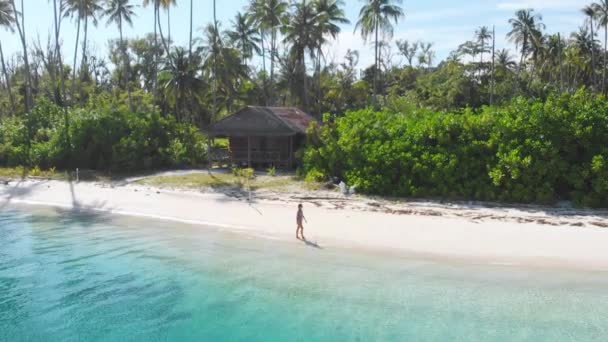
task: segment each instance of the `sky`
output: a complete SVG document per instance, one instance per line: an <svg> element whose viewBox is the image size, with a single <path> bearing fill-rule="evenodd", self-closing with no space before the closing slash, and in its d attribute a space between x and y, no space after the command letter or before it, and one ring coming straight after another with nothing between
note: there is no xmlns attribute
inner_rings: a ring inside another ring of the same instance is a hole
<svg viewBox="0 0 608 342"><path fill-rule="evenodd" d="M592 0L471 0L467 1L445 0L406 0L401 4L406 14L395 27L393 42L397 39L418 40L434 43L437 61L444 59L464 41L472 39L475 30L481 26L496 26L497 48L511 48L515 56L514 46L506 41L506 34L509 30L508 21L517 9L532 8L542 15L547 32L568 35L584 23L584 17L580 9ZM373 44L364 42L359 33L353 31L363 0L345 0L345 10L351 25L344 25L341 33L337 40L331 42L324 50L328 61L341 62L348 49L358 50L360 54L360 68L373 64ZM24 0L24 5L26 32L28 41L40 40L43 46L52 32L53 13L51 0ZM171 35L176 44L186 46L188 41L189 28L189 0L177 0L178 6L171 9ZM95 54L107 57L108 39L118 38L118 30L113 26L107 26L103 18L97 27L89 27L89 43ZM124 35L129 38L140 37L153 30L153 9L141 7L142 0L133 0L132 3L138 6L132 27L124 28ZM217 0L217 16L224 29L228 27L235 14L246 6L248 0ZM194 0L194 24L195 30L213 21L212 0ZM74 22L68 20L62 24L61 35L66 62L71 62L75 42L76 26ZM0 29L0 40L6 56L21 50L18 35ZM163 30L166 34L166 15L163 15ZM402 59L396 55L394 63L399 63ZM393 47L393 54L397 55L397 50ZM15 0L18 6L21 1Z"/></svg>

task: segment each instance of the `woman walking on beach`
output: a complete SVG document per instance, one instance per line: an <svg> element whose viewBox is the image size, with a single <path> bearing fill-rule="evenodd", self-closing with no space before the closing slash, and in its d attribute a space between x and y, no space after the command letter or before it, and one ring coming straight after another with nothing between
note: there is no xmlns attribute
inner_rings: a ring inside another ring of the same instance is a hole
<svg viewBox="0 0 608 342"><path fill-rule="evenodd" d="M297 223L296 238L300 240L300 234L302 240L306 240L303 233L303 229L304 229L303 225L303 221L307 222L306 218L304 217L303 210L303 206L304 205L300 204L298 206L298 210L296 219Z"/></svg>

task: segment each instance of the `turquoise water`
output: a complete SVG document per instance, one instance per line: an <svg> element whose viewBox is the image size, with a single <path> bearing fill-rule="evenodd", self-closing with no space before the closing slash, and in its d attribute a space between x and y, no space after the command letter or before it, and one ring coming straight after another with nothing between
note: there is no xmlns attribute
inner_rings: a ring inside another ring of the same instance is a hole
<svg viewBox="0 0 608 342"><path fill-rule="evenodd" d="M604 341L608 339L608 274L519 268L417 260L386 255L356 254L350 251L310 246L231 234L215 229L47 209L0 209L0 341L319 341L486 341Z"/></svg>

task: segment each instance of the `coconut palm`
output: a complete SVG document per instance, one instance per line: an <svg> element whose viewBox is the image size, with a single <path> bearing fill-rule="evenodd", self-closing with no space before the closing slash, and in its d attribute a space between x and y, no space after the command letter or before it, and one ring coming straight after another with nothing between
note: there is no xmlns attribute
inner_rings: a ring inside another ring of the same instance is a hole
<svg viewBox="0 0 608 342"><path fill-rule="evenodd" d="M265 69L265 47L264 42L266 34L270 34L270 78L271 102L273 102L275 64L277 53L278 37L279 29L284 23L287 11L289 6L287 2L283 0L253 0L250 5L249 9L256 20L259 28L261 32L263 61Z"/></svg>
<svg viewBox="0 0 608 342"><path fill-rule="evenodd" d="M176 6L176 0L159 0L159 6L167 12L167 40L165 44L167 49L167 54L169 54L169 52L171 41L171 24L170 17L171 19L170 10L172 6ZM164 42L164 40L162 32L162 27L160 23L160 17L158 21L159 26L159 30L161 35L161 40L162 38Z"/></svg>
<svg viewBox="0 0 608 342"><path fill-rule="evenodd" d="M605 95L606 93L606 71L608 67L608 4L608 0L600 0L597 2L592 4L592 7L595 13L596 20L598 24L604 28L604 64L602 74L602 89Z"/></svg>
<svg viewBox="0 0 608 342"><path fill-rule="evenodd" d="M294 9L288 24L284 28L285 31L284 42L290 45L290 54L299 68L300 75L303 79L303 90L302 94L304 110L308 110L309 101L308 94L308 82L306 70L306 64L305 60L307 55L314 60L314 54L318 44L317 34L315 30L317 17L314 8L311 3L308 3L304 0L300 3L293 4Z"/></svg>
<svg viewBox="0 0 608 342"><path fill-rule="evenodd" d="M479 51L481 56L480 59L480 67L483 67L483 59L484 53L488 51L487 44L488 41L492 38L492 34L487 26L482 26L476 30L475 33L475 38L477 42L479 45Z"/></svg>
<svg viewBox="0 0 608 342"><path fill-rule="evenodd" d="M596 15L594 6L588 5L583 8L582 11L585 16L587 16L587 20L589 25L590 34L593 41L595 41L594 24L594 19ZM595 49L591 49L591 67L592 73L591 77L592 87L594 88L596 87L595 70L596 63L595 54Z"/></svg>
<svg viewBox="0 0 608 342"><path fill-rule="evenodd" d="M183 121L186 117L186 111L190 108L189 112L193 113L192 103L198 100L206 86L203 80L199 78L199 66L201 63L201 56L197 53L191 54L183 48L177 48L172 51L172 58L167 60L167 62L161 73L161 78L167 97L174 101L175 114L178 120Z"/></svg>
<svg viewBox="0 0 608 342"><path fill-rule="evenodd" d="M355 27L355 31L360 30L363 39L367 41L373 33L375 36L375 62L374 85L374 98L377 106L377 99L379 60L379 38L380 30L385 36L392 37L393 31L393 21L396 25L399 19L405 15L400 5L402 0L366 0L366 4L361 8L358 21Z"/></svg>
<svg viewBox="0 0 608 342"><path fill-rule="evenodd" d="M101 0L80 0L82 4L82 10L81 15L84 22L84 36L82 48L82 56L81 69L87 72L87 53L88 31L88 24L90 19L95 27L97 26L98 20L98 15L104 10L100 4Z"/></svg>
<svg viewBox="0 0 608 342"><path fill-rule="evenodd" d="M231 22L233 27L232 30L227 31L226 34L233 45L241 51L241 55L244 65L246 60L253 58L254 53L259 54L261 53L260 45L261 39L259 36L259 32L254 25L254 18L249 15L238 12L237 13L233 21Z"/></svg>
<svg viewBox="0 0 608 342"><path fill-rule="evenodd" d="M133 109L130 87L128 83L129 77L129 61L126 50L126 45L123 39L123 23L126 23L132 27L132 19L135 15L133 10L134 6L129 3L129 0L108 0L106 9L104 15L108 17L107 21L107 25L116 24L119 30L120 45L123 57L124 69L123 71L124 75L124 85L127 90L130 108L132 111Z"/></svg>
<svg viewBox="0 0 608 342"><path fill-rule="evenodd" d="M316 67L318 96L316 97L319 101L321 97L321 59L323 55L322 48L327 41L326 36L335 40L341 31L340 24L350 24L350 21L346 17L343 9L344 3L342 0L317 0L313 2L314 9L317 17L316 21L317 37Z"/></svg>
<svg viewBox="0 0 608 342"><path fill-rule="evenodd" d="M85 35L83 45L83 56L82 65L84 66L86 62L86 46L88 26L88 21L91 17L95 26L97 23L97 13L102 9L99 4L99 0L65 0L63 3L63 11L65 16L75 19L77 24L76 37L76 41L74 51L72 78L72 82L70 96L73 104L75 99L74 95L75 89L77 56L79 47L78 43L80 38L81 22L84 22L85 26Z"/></svg>
<svg viewBox="0 0 608 342"><path fill-rule="evenodd" d="M190 8L189 27L189 57L192 57L193 36L193 0L190 0Z"/></svg>
<svg viewBox="0 0 608 342"><path fill-rule="evenodd" d="M534 46L538 46L537 42L534 41L541 35L540 31L543 26L542 22L542 18L539 14L534 14L532 9L526 9L524 10L520 10L516 12L515 17L509 20L509 24L511 25L511 31L507 34L507 38L519 48L521 49L521 56L518 71L518 78L519 76L525 60L529 53L534 50Z"/></svg>
<svg viewBox="0 0 608 342"><path fill-rule="evenodd" d="M509 71L513 70L517 67L517 63L513 60L509 50L505 49L504 49L497 51L496 58L496 65L498 69L505 71Z"/></svg>
<svg viewBox="0 0 608 342"><path fill-rule="evenodd" d="M27 113L33 106L32 90L32 86L30 68L27 45L25 33L25 26L23 20L19 21L21 16L22 20L24 17L24 5L23 0L21 2L21 11L18 11L14 0L10 0L12 7L12 11L14 15L14 21L18 31L21 42L23 55L22 57L24 62L25 80L26 85L25 90L25 108Z"/></svg>
<svg viewBox="0 0 608 342"><path fill-rule="evenodd" d="M13 31L13 27L15 20L13 9L10 4L8 0L0 0L0 27L3 27L9 31ZM0 61L3 75L5 79L5 84L8 92L10 103L12 110L14 116L16 112L16 108L11 86L10 78L7 71L3 53L1 41L0 42Z"/></svg>

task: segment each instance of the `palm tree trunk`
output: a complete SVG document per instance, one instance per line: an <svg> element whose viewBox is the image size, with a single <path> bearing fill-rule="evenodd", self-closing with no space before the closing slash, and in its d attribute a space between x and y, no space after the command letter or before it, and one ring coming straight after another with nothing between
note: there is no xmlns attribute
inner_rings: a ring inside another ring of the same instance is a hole
<svg viewBox="0 0 608 342"><path fill-rule="evenodd" d="M321 93L322 95L321 88L321 57L322 51L320 47L317 51L317 104L318 108L317 109L319 113L320 115L321 113Z"/></svg>
<svg viewBox="0 0 608 342"><path fill-rule="evenodd" d="M171 29L170 12L170 4L167 8L167 25L168 35L167 44L169 47L170 49L171 41Z"/></svg>
<svg viewBox="0 0 608 342"><path fill-rule="evenodd" d="M121 50L123 55L124 71L124 85L127 90L130 111L134 112L133 106L130 86L129 85L129 63L126 48L124 44L123 38L122 21L122 17L119 16L119 26L120 42Z"/></svg>
<svg viewBox="0 0 608 342"><path fill-rule="evenodd" d="M77 21L77 33L75 43L74 56L73 61L72 80L70 94L71 103L73 106L75 102L74 95L75 88L76 74L76 65L78 48L78 44L80 33L80 27L81 21L80 16Z"/></svg>
<svg viewBox="0 0 608 342"><path fill-rule="evenodd" d="M32 97L31 78L29 61L26 41L25 34L24 9L23 0L21 2L21 10L20 14L22 18L21 25L19 19L19 15L14 0L10 0L12 5L14 13L16 13L15 17L15 21L18 31L20 38L23 51L23 55L26 86L25 97L25 106L26 112L29 112L33 103Z"/></svg>
<svg viewBox="0 0 608 342"><path fill-rule="evenodd" d="M160 10L157 10L157 20L159 33L161 40L162 43L168 58L171 59L169 47L167 43L163 34L162 27L160 19Z"/></svg>
<svg viewBox="0 0 608 342"><path fill-rule="evenodd" d="M308 113L309 107L308 82L306 72L306 68L304 52L301 53L300 61L301 71L303 79L303 85L304 111Z"/></svg>
<svg viewBox="0 0 608 342"><path fill-rule="evenodd" d="M9 76L7 72L4 58L3 53L1 42L0 43L0 62L2 67L2 71L5 79L7 91L8 91L9 99L12 110L12 116L16 115L16 108L14 99L11 88L11 84Z"/></svg>
<svg viewBox="0 0 608 342"><path fill-rule="evenodd" d="M274 93L274 62L276 51L276 28L272 28L271 35L270 67L270 90L269 92L270 104L273 105L275 104Z"/></svg>
<svg viewBox="0 0 608 342"><path fill-rule="evenodd" d="M604 28L604 69L602 72L602 86L604 95L606 95L606 68L608 61L607 55L608 53L608 25L605 25Z"/></svg>
<svg viewBox="0 0 608 342"><path fill-rule="evenodd" d="M190 0L190 18L189 37L189 59L193 58L192 57L192 48L193 24L193 0Z"/></svg>
<svg viewBox="0 0 608 342"><path fill-rule="evenodd" d="M87 46L88 30L88 16L84 16L84 35L82 51L81 74L84 70L86 72L87 54L86 56L87 51L86 50Z"/></svg>
<svg viewBox="0 0 608 342"><path fill-rule="evenodd" d="M263 59L263 78L262 83L263 81L264 105L268 105L267 81L266 78L266 58L265 37L265 33L263 29L261 31L262 59Z"/></svg>
<svg viewBox="0 0 608 342"><path fill-rule="evenodd" d="M495 50L496 43L495 34L495 26L493 26L493 30L492 37L493 40L492 45L492 60L491 69L491 88L490 101L490 105L493 105L494 101L495 83L495 67L496 69L495 62L496 57Z"/></svg>
<svg viewBox="0 0 608 342"><path fill-rule="evenodd" d="M379 63L379 57L378 53L379 49L379 41L378 37L379 33L379 29L378 20L376 20L375 29L375 60L374 81L373 92L374 100L374 104L377 108L378 106L378 101L377 94L378 90L377 87L378 83Z"/></svg>
<svg viewBox="0 0 608 342"><path fill-rule="evenodd" d="M592 64L591 68L592 72L591 75L592 89L596 91L596 86L597 86L595 73L596 69L595 48L595 38L593 22L593 17L590 17L590 28L592 45L591 46L591 50Z"/></svg>
<svg viewBox="0 0 608 342"><path fill-rule="evenodd" d="M55 0L53 1L54 9L55 40L55 49L56 59L59 64L59 74L61 91L60 95L61 101L61 105L63 109L64 114L65 140L67 155L67 162L66 164L69 168L70 164L71 146L71 141L69 133L69 129L70 125L68 111L65 103L66 91L65 86L64 69L60 46L59 42L60 30L60 20L57 11L57 1Z"/></svg>
<svg viewBox="0 0 608 342"><path fill-rule="evenodd" d="M154 92L157 96L158 94L157 80L158 72L158 59L159 55L158 50L158 36L157 32L158 4L157 0L155 0L154 3L154 67L153 84Z"/></svg>
<svg viewBox="0 0 608 342"><path fill-rule="evenodd" d="M218 29L216 13L216 0L213 0L213 11L214 27L215 31L214 34L214 40L212 49L214 50L213 71L214 76L213 85L213 110L212 117L216 117L217 113L217 76L218 78L217 71L217 39L219 34Z"/></svg>

